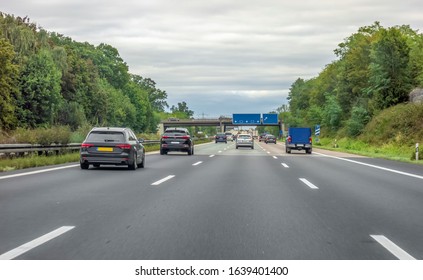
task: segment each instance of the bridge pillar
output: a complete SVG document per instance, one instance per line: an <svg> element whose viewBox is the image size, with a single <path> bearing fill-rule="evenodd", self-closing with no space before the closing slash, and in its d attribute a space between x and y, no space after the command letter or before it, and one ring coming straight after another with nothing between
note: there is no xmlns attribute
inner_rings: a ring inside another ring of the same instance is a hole
<svg viewBox="0 0 423 280"><path fill-rule="evenodd" d="M159 130L160 135L164 134L164 124L163 123L159 123L158 128L158 132Z"/></svg>

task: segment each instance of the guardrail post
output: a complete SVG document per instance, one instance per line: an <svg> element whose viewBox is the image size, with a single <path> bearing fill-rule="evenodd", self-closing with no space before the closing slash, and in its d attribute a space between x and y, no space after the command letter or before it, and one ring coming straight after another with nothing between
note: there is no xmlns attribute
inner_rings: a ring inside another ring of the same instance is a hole
<svg viewBox="0 0 423 280"><path fill-rule="evenodd" d="M416 161L420 160L419 159L419 143L416 143Z"/></svg>

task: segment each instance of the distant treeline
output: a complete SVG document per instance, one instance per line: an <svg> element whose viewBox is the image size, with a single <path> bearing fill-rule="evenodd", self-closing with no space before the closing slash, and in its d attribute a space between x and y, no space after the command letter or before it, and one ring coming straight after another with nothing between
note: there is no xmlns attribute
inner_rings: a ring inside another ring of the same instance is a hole
<svg viewBox="0 0 423 280"><path fill-rule="evenodd" d="M11 130L18 128L26 128L49 127L55 125L65 125L75 129L83 125L128 126L139 132L156 132L158 122L166 115L164 109L168 108L166 92L156 88L156 84L153 80L129 73L128 66L120 56L118 50L111 46L103 43L97 46L86 43L77 42L68 37L41 29L28 19L0 13L0 129ZM179 116L193 115L184 101L171 108L172 112Z"/></svg>
<svg viewBox="0 0 423 280"><path fill-rule="evenodd" d="M307 80L299 78L292 84L289 94L289 110L285 107L279 108L288 124L293 126L304 125L312 127L317 124L321 124L326 133L353 137L359 135L369 121L383 109L409 101L409 94L414 88L423 87L423 35L405 25L385 28L376 21L373 25L360 28L358 32L345 39L334 52L339 59L327 65L317 77Z"/></svg>

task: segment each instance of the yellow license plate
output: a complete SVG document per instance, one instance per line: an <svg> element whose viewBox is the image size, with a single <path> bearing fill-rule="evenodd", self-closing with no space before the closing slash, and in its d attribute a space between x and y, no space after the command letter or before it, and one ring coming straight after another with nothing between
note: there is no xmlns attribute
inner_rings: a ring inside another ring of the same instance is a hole
<svg viewBox="0 0 423 280"><path fill-rule="evenodd" d="M113 148L111 147L99 147L98 146L97 151L109 152L113 152Z"/></svg>

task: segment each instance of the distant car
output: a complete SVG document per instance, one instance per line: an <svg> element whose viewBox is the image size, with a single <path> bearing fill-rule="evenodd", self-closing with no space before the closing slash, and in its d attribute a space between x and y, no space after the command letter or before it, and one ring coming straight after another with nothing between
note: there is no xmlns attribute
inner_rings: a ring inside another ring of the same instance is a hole
<svg viewBox="0 0 423 280"><path fill-rule="evenodd" d="M190 135L188 130L185 128L169 128L165 130L165 133L161 136L160 143L160 154L163 155L167 154L170 151L174 151L187 152L188 155L194 155L194 142Z"/></svg>
<svg viewBox="0 0 423 280"><path fill-rule="evenodd" d="M94 128L89 132L80 149L80 165L81 169L88 169L91 164L95 167L100 167L100 165L127 165L129 169L134 170L138 167L144 168L145 164L145 149L142 144L143 140L137 138L132 130L128 128L106 127L102 127L98 128Z"/></svg>
<svg viewBox="0 0 423 280"><path fill-rule="evenodd" d="M253 137L249 134L239 134L236 139L236 149L238 149L240 147L249 147L252 149L254 149L254 141Z"/></svg>
<svg viewBox="0 0 423 280"><path fill-rule="evenodd" d="M227 137L225 133L217 133L215 137L215 143L222 142L227 143Z"/></svg>
<svg viewBox="0 0 423 280"><path fill-rule="evenodd" d="M260 134L258 138L259 142L264 141L265 141L265 136L266 138L267 133L263 133L261 134Z"/></svg>
<svg viewBox="0 0 423 280"><path fill-rule="evenodd" d="M227 132L225 133L227 137L227 141L234 141L233 134L231 132Z"/></svg>
<svg viewBox="0 0 423 280"><path fill-rule="evenodd" d="M270 134L266 135L264 142L267 144L270 143L274 143L275 145L277 141L275 136Z"/></svg>

